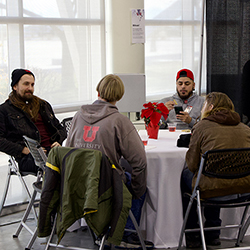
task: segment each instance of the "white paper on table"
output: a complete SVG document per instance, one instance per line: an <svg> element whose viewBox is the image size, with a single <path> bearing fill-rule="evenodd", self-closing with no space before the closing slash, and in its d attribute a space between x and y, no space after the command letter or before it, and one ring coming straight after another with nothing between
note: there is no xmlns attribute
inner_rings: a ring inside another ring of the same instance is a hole
<svg viewBox="0 0 250 250"><path fill-rule="evenodd" d="M147 146L149 145L145 146L145 151L147 151L151 149L156 148L156 146L151 145L153 146Z"/></svg>

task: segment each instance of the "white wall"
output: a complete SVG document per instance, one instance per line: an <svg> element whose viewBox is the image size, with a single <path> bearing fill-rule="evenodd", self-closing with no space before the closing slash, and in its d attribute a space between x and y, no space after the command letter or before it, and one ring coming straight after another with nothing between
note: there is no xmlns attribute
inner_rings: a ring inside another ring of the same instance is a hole
<svg viewBox="0 0 250 250"><path fill-rule="evenodd" d="M131 33L131 9L144 9L144 0L107 0L106 3L107 33L107 59L108 57L107 66L107 73L145 73L144 52L144 44L132 44Z"/></svg>

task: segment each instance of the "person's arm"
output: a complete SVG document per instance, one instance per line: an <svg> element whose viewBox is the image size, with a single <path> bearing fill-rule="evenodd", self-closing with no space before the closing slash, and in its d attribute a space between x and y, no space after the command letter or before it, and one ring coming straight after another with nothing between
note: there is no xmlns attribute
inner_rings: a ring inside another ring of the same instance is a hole
<svg viewBox="0 0 250 250"><path fill-rule="evenodd" d="M174 108L175 102L172 100L174 100L173 97L166 97L168 98L164 98L159 101L159 103L164 103L164 105L168 108L169 112L169 113L174 111L172 111ZM163 116L161 116L161 122L160 129L166 129L167 127L167 120L169 119L165 120Z"/></svg>
<svg viewBox="0 0 250 250"><path fill-rule="evenodd" d="M203 97L198 97L195 103L196 104L193 104L191 112L189 118L190 116L190 119L188 125L191 129L197 121L197 118L200 117L201 113L201 109L202 109L205 98Z"/></svg>
<svg viewBox="0 0 250 250"><path fill-rule="evenodd" d="M173 109L174 109L175 102L170 100L170 101L165 102L164 104L168 109L169 111Z"/></svg>
<svg viewBox="0 0 250 250"><path fill-rule="evenodd" d="M145 151L144 146L135 128L133 127L132 128L132 129L123 139L120 143L120 148L123 156L128 162L132 168L132 175L131 185L134 193L133 195L137 198L141 197L145 192L146 190L146 173L147 163Z"/></svg>
<svg viewBox="0 0 250 250"><path fill-rule="evenodd" d="M191 171L194 173L199 169L199 166L201 158L201 139L202 141L201 135L199 132L200 130L198 124L193 128L192 133L192 135L190 139L189 149L186 154L186 162L189 169ZM196 127L197 125L198 127L198 128Z"/></svg>
<svg viewBox="0 0 250 250"><path fill-rule="evenodd" d="M66 129L64 128L56 117L53 110L51 106L48 102L45 102L46 107L47 107L46 111L47 115L51 121L52 124L51 125L55 128L56 132L51 136L51 140L52 146L54 142L60 143L59 144L60 146L65 139L66 139L67 135Z"/></svg>
<svg viewBox="0 0 250 250"><path fill-rule="evenodd" d="M17 157L21 157L22 155L22 151L24 150L25 152L24 145L20 144L21 143L16 143L6 139L7 132L8 128L7 120L8 114L5 112L3 107L1 107L0 112L0 151L12 156Z"/></svg>
<svg viewBox="0 0 250 250"><path fill-rule="evenodd" d="M194 118L190 117L191 119L190 123L188 123L189 127L192 128L196 122L197 120L197 118Z"/></svg>
<svg viewBox="0 0 250 250"><path fill-rule="evenodd" d="M188 124L190 124L192 120L192 118L190 117L188 112L180 111L180 114L178 114L177 113L176 118Z"/></svg>
<svg viewBox="0 0 250 250"><path fill-rule="evenodd" d="M174 105L176 105L176 102L175 102L173 97L167 97L162 99L158 102L160 103L164 103L164 105L168 108L169 112L170 110L174 109Z"/></svg>

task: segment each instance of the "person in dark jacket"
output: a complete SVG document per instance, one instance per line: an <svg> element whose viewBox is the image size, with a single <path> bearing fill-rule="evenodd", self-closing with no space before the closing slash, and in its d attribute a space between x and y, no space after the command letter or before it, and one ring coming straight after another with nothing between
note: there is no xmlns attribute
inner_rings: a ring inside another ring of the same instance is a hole
<svg viewBox="0 0 250 250"><path fill-rule="evenodd" d="M186 161L188 168L183 169L181 182L182 186L182 193L191 193L196 180L202 154L209 150L216 149L239 148L245 148L250 147L250 128L246 125L240 122L240 117L238 113L234 111L234 105L231 100L226 94L218 92L212 92L206 96L206 99L203 107L201 111L201 121L194 125L188 151L186 155ZM250 184L250 180L249 176L242 178L242 181L230 179L218 179L201 175L200 188L201 198L207 198L231 194L231 187L236 187L244 193L248 190ZM213 208L207 207L204 209L205 223L205 227L221 226L221 224L219 208ZM187 248L192 248L199 247L201 243L200 238L200 233L186 233L186 244ZM211 231L205 231L206 245L220 245L219 234L220 236L220 230L215 230ZM192 206L186 228L194 228L199 227L197 214L194 206ZM183 196L183 214L186 211L189 199ZM225 188L225 186L230 188Z"/></svg>
<svg viewBox="0 0 250 250"><path fill-rule="evenodd" d="M34 162L33 158L30 153L23 140L23 134L33 139L38 141L47 153L52 147L59 146L65 139L67 135L65 128L63 127L55 116L53 111L51 105L47 102L34 95L33 96L35 81L35 76L31 71L23 69L15 69L12 73L12 79L11 83L12 91L9 95L9 97L4 103L0 105L0 151L12 156L14 156L19 166L20 171L37 173L38 168Z"/></svg>

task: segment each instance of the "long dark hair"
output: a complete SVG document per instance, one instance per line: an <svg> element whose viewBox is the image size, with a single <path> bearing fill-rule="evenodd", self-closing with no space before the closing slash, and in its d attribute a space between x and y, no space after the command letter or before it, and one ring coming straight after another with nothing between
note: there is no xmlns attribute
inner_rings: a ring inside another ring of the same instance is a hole
<svg viewBox="0 0 250 250"><path fill-rule="evenodd" d="M28 101L23 100L16 92L15 90L14 90L10 93L9 98L13 105L19 108L28 114L32 120L36 121L37 119L40 108L40 98L36 96L32 96L34 97L30 100Z"/></svg>

